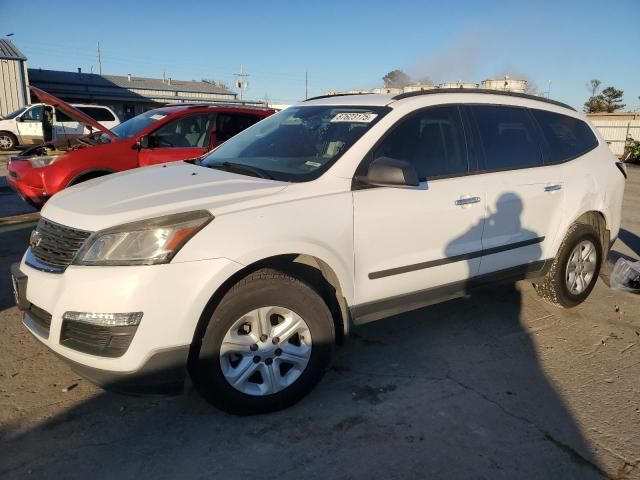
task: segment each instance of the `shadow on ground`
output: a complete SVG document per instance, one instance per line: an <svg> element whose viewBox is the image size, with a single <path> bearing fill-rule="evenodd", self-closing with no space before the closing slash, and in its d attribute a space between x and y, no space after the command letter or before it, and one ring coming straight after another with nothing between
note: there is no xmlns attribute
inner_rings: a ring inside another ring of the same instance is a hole
<svg viewBox="0 0 640 480"><path fill-rule="evenodd" d="M233 417L212 409L187 385L186 395L171 398L159 397L131 398L101 391L27 430L19 424L3 426L0 478L21 478L30 473L35 478L250 478L267 475L277 478L400 478L494 479L539 478L585 479L605 477L566 405L542 370L531 331L551 316L541 305L523 311L521 288L531 288L525 283L506 285L359 328L336 353L333 365L320 386L300 404L279 413L253 417Z"/></svg>

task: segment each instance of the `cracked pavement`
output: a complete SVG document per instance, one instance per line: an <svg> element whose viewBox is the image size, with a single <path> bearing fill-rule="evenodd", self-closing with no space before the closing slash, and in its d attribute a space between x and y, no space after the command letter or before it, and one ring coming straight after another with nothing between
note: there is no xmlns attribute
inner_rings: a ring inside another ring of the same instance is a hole
<svg viewBox="0 0 640 480"><path fill-rule="evenodd" d="M607 264L589 301L572 310L561 310L541 301L527 282L487 289L476 294L361 327L335 353L333 365L317 389L301 403L287 410L265 416L235 417L218 412L203 401L188 384L185 395L173 397L127 397L104 392L81 379L30 336L21 325L17 310L10 304L8 264L20 257L30 229L0 232L0 478L250 478L267 475L282 478L390 479L427 478L466 479L640 479L640 297L611 290L607 283L612 264ZM640 168L631 167L625 198L623 230L610 255L610 262L621 256L640 258Z"/></svg>

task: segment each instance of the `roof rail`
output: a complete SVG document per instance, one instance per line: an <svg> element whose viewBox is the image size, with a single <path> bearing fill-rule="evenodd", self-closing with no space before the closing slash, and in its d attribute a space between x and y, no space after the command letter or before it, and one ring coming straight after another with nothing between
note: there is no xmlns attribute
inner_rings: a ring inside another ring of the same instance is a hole
<svg viewBox="0 0 640 480"><path fill-rule="evenodd" d="M335 97L349 96L358 95L368 95L373 93L371 92L360 92L358 93L343 93L329 94L317 96L305 99L304 102L319 99Z"/></svg>
<svg viewBox="0 0 640 480"><path fill-rule="evenodd" d="M402 93L391 98L394 100L399 100L416 96L444 93L465 93L486 94L510 96L520 98L525 98L551 104L576 111L573 107L564 103L546 98L528 94L497 90L472 88L437 88L433 89Z"/></svg>

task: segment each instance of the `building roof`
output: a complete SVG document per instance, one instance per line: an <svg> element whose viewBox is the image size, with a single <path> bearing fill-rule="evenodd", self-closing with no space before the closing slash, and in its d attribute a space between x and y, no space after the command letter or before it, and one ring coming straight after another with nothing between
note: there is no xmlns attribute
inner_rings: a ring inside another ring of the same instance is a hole
<svg viewBox="0 0 640 480"><path fill-rule="evenodd" d="M86 85L104 87L113 87L158 90L164 90L170 92L178 91L185 92L236 95L230 90L205 81L168 80L132 76L130 81L128 76L102 75L90 73L49 70L31 68L27 70L31 83L61 83L73 85Z"/></svg>
<svg viewBox="0 0 640 480"><path fill-rule="evenodd" d="M4 39L0 39L0 59L4 59L19 60L26 61L27 59L21 51L17 49L13 43L9 40Z"/></svg>

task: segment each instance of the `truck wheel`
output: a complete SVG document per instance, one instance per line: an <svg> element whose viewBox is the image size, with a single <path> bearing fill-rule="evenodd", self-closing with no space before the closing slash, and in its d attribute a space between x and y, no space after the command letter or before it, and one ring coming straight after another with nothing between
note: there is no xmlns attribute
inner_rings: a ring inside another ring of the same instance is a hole
<svg viewBox="0 0 640 480"><path fill-rule="evenodd" d="M540 283L535 283L534 287L539 295L548 302L567 308L573 307L583 302L589 295L595 286L599 273L602 261L602 244L596 231L591 225L579 224L574 224L569 229L549 270Z"/></svg>
<svg viewBox="0 0 640 480"><path fill-rule="evenodd" d="M17 138L12 133L8 132L0 132L0 150L4 151L13 150L18 144Z"/></svg>
<svg viewBox="0 0 640 480"><path fill-rule="evenodd" d="M301 280L275 270L264 269L252 273L230 289L220 302L210 318L197 352L192 352L194 360L190 366L191 376L196 387L205 398L217 407L228 412L243 415L259 414L283 409L302 399L319 382L328 366L335 339L334 323L328 307L315 290Z"/></svg>

